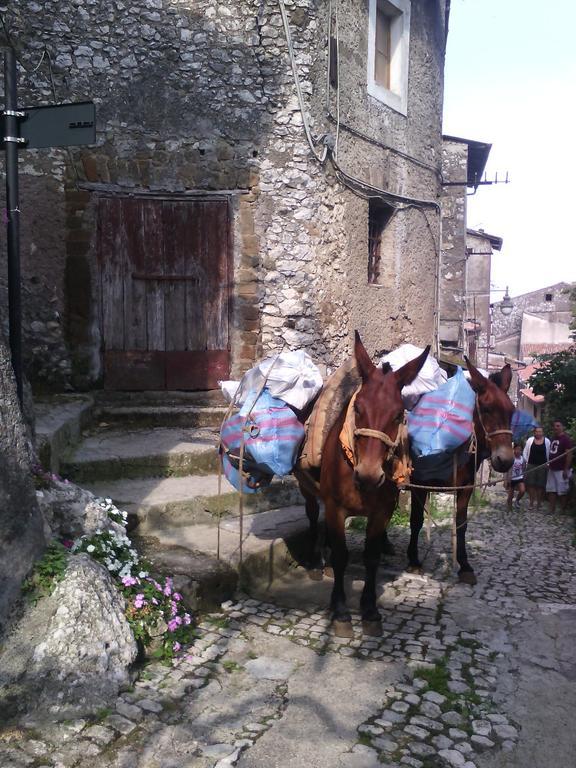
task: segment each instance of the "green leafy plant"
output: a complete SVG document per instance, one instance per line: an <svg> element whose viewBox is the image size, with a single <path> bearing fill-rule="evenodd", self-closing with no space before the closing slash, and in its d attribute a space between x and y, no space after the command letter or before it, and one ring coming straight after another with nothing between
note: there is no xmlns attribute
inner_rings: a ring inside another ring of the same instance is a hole
<svg viewBox="0 0 576 768"><path fill-rule="evenodd" d="M240 665L234 661L230 660L225 660L221 663L223 667L227 673L231 673L242 669L241 665Z"/></svg>
<svg viewBox="0 0 576 768"><path fill-rule="evenodd" d="M63 579L67 567L69 552L67 548L61 543L54 541L49 545L44 554L35 564L31 574L24 582L22 587L22 591L35 601L42 597L52 593L57 583Z"/></svg>
<svg viewBox="0 0 576 768"><path fill-rule="evenodd" d="M576 345L569 349L552 354L539 356L537 360L541 366L529 377L528 384L535 394L544 395L546 404L545 419L545 428L549 429L553 420L560 419L574 438L576 431Z"/></svg>

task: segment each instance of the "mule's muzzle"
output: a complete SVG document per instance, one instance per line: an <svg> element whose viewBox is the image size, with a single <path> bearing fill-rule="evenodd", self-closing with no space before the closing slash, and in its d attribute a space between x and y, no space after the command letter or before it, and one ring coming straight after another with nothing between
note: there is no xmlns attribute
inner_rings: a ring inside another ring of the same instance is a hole
<svg viewBox="0 0 576 768"><path fill-rule="evenodd" d="M493 450L490 457L492 466L495 471L502 473L507 472L511 467L514 461L514 456L512 448L507 446L502 446Z"/></svg>
<svg viewBox="0 0 576 768"><path fill-rule="evenodd" d="M386 478L384 471L381 467L377 467L373 470L369 470L360 464L356 468L354 472L354 480L356 487L359 491L366 491L378 488L385 482Z"/></svg>

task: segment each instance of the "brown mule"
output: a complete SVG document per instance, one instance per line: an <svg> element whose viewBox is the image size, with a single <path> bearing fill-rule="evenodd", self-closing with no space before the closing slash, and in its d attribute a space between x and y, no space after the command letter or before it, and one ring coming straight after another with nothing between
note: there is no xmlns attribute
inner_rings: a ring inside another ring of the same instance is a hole
<svg viewBox="0 0 576 768"><path fill-rule="evenodd" d="M467 462L458 468L455 479L455 486L472 486L476 473L482 461L489 458L492 466L498 472L505 472L512 466L513 460L511 421L514 407L507 394L511 382L512 372L509 364L505 365L500 372L493 374L488 378L484 377L466 357L470 378L470 383L476 394L476 406L474 412L474 426L477 443L476 457L472 453ZM457 510L456 515L457 559L459 566L459 579L461 583L475 584L477 580L473 570L469 563L466 550L466 538L468 505L473 492L473 487L457 490ZM425 507L428 491L414 488L411 493L410 541L407 552L409 561L408 570L412 572L421 572L422 566L418 556L418 537L423 524ZM432 481L426 481L425 485L449 487L453 486L453 479L439 478Z"/></svg>
<svg viewBox="0 0 576 768"><path fill-rule="evenodd" d="M350 516L367 516L367 525L364 551L365 581L360 603L364 631L368 634L381 634L380 616L376 603L376 576L383 538L400 494L397 484L391 480L395 462L395 451L401 434L399 430L404 423L404 410L401 394L402 388L414 380L428 356L429 348L394 373L388 364L379 369L373 364L356 331L354 353L362 384L354 397L353 405L355 420L351 449L346 453L339 437L346 421L349 402L344 406L338 419L328 434L322 453L319 487L314 495L309 483L300 482L305 498L313 549L319 559L317 550L319 505L316 496L320 496L325 506L325 523L334 574L331 605L335 633L341 636L352 636L351 616L346 604L344 576L348 560L345 532L345 519Z"/></svg>

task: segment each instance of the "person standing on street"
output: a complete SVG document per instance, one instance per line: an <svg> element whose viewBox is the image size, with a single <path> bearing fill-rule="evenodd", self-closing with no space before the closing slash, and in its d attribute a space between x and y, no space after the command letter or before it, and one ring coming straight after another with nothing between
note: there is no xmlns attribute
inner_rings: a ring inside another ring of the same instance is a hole
<svg viewBox="0 0 576 768"><path fill-rule="evenodd" d="M538 511L544 499L547 479L547 469L546 464L549 458L550 444L550 440L544 436L543 427L535 427L533 436L528 439L524 448L523 455L527 465L527 469L525 477L525 483L530 502L529 509L532 510L535 504Z"/></svg>
<svg viewBox="0 0 576 768"><path fill-rule="evenodd" d="M508 511L512 511L514 496L517 492L516 500L514 504L515 509L520 509L520 499L524 496L525 490L524 476L526 468L526 463L522 451L522 446L518 443L514 445L514 460L512 466L506 476L505 486L508 492L507 501L507 505Z"/></svg>
<svg viewBox="0 0 576 768"><path fill-rule="evenodd" d="M559 497L562 510L566 508L568 490L571 473L572 455L573 442L565 432L563 423L556 419L553 423L553 435L550 442L549 459L549 468L546 489L548 496L550 513L555 511L557 497Z"/></svg>

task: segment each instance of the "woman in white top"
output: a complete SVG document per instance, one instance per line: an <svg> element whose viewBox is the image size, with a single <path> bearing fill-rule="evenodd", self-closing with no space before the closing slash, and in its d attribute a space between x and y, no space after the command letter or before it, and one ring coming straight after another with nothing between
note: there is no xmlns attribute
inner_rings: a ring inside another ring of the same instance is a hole
<svg viewBox="0 0 576 768"><path fill-rule="evenodd" d="M549 458L550 444L550 440L544 436L542 427L534 427L534 437L528 438L523 452L523 456L527 464L527 470L525 478L525 482L530 502L529 509L533 509L535 502L539 510L541 504L544 500L545 494L547 475L547 468L545 465Z"/></svg>

